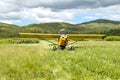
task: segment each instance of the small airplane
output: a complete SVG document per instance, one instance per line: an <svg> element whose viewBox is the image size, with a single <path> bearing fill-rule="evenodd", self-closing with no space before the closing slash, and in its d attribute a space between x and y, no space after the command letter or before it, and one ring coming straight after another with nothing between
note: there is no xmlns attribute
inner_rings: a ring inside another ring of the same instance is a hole
<svg viewBox="0 0 120 80"><path fill-rule="evenodd" d="M66 34L66 30L65 29L61 29L60 32L60 34L46 34L32 33L19 33L19 36L22 37L34 37L46 40L49 42L50 42L54 45L56 44L52 42L47 40L46 38L58 38L58 44L57 45L59 46L53 46L52 50L53 48L53 52L54 51L58 49L59 48L62 50L64 50L66 47L67 46L71 44L73 44L77 42L87 38L94 39L104 39L106 36L102 34ZM69 39L74 39L72 40L76 39L74 40L78 39L78 40L69 44L68 43ZM75 49L74 46L70 46L69 50L74 50Z"/></svg>

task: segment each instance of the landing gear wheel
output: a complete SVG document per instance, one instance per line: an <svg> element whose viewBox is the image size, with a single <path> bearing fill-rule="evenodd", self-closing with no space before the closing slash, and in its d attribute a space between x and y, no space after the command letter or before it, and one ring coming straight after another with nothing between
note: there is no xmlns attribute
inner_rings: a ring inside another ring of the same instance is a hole
<svg viewBox="0 0 120 80"><path fill-rule="evenodd" d="M52 50L55 51L57 50L57 47L55 46L53 46Z"/></svg>
<svg viewBox="0 0 120 80"><path fill-rule="evenodd" d="M60 49L63 50L65 49L65 46L61 46Z"/></svg>
<svg viewBox="0 0 120 80"><path fill-rule="evenodd" d="M71 46L70 49L70 51L74 51L75 50L74 46Z"/></svg>

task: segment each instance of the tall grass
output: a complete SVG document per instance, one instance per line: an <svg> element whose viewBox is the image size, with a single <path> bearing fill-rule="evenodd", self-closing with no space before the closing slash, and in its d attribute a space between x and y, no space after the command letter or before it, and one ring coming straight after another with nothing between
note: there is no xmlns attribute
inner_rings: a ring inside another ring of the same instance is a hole
<svg viewBox="0 0 120 80"><path fill-rule="evenodd" d="M52 51L50 47L46 43L41 41L40 44L12 44L0 45L0 79L3 80L116 80L120 79L120 42L115 42L97 41L82 41L77 44L74 44L75 48L76 47L75 51L62 50Z"/></svg>

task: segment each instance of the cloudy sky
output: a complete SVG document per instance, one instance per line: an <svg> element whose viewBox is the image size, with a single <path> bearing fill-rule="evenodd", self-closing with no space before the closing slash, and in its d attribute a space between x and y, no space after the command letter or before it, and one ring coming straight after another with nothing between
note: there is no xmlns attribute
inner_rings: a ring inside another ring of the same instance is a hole
<svg viewBox="0 0 120 80"><path fill-rule="evenodd" d="M0 0L0 22L10 23L20 25L25 25L34 23L38 23L55 22L67 22L75 24L80 23L97 19L107 19L120 21L120 0Z"/></svg>

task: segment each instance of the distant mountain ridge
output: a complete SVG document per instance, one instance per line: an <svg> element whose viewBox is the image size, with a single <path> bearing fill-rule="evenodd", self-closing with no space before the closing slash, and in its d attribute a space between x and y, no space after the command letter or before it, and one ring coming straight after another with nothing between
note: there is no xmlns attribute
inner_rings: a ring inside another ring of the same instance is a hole
<svg viewBox="0 0 120 80"><path fill-rule="evenodd" d="M45 25L49 24L47 25L52 24L57 24L61 25L65 24L70 25L80 25L84 24L97 23L107 23L116 24L120 24L120 21L109 20L105 19L99 19L91 21L75 24L74 24L63 22L54 22L44 23L40 23L30 24L22 26L20 26L13 24L4 23L0 22L0 29L2 25L4 27L8 26L9 28L9 26L20 27L24 27L33 25L37 25L42 24L40 25L47 24Z"/></svg>
<svg viewBox="0 0 120 80"><path fill-rule="evenodd" d="M59 33L59 30L63 28L65 28L66 29L68 33L87 33L85 34L89 33L90 34L97 33L109 35L120 35L120 21L115 21L103 19L100 19L92 21L79 24L72 24L63 22L59 22L45 23L35 24L31 24L23 26L19 26L12 24L0 23L0 37L17 37L19 32L24 32L39 33Z"/></svg>
<svg viewBox="0 0 120 80"><path fill-rule="evenodd" d="M13 28L18 27L17 25L4 23L0 22L0 28L12 28L15 27Z"/></svg>
<svg viewBox="0 0 120 80"><path fill-rule="evenodd" d="M99 19L95 20L87 22L82 23L82 24L95 23L109 23L116 24L120 24L120 21L116 21L104 19Z"/></svg>

